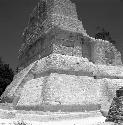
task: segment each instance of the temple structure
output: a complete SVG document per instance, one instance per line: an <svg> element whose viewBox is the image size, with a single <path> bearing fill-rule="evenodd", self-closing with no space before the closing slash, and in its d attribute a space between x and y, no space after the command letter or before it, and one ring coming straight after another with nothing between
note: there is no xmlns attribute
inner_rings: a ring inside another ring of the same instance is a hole
<svg viewBox="0 0 123 125"><path fill-rule="evenodd" d="M114 65L121 64L120 55L119 53L113 45L107 41L100 40L96 40L89 37L83 27L82 22L78 20L75 4L71 3L70 0L52 0L47 2L46 0L44 1L40 1L31 14L29 19L29 23L27 27L25 29L23 35L23 40L24 42L19 53L20 68L21 67L25 67L37 60L47 56L53 53L65 55L75 56L87 58L90 61L97 64L97 63L106 64L110 64ZM119 60L116 59L119 57ZM100 50L97 49L99 48Z"/></svg>
<svg viewBox="0 0 123 125"><path fill-rule="evenodd" d="M33 11L31 15L30 14L29 24L25 29L23 36L24 43L21 48L19 58L20 62L20 66L24 67L35 61L39 59L47 56L51 54L51 53L55 53L65 55L78 56L82 56L82 50L81 43L83 36L81 33L86 34L81 21L79 21L77 16L75 4L74 4L67 0L59 0L53 1L55 0L51 0L49 1L40 1Z"/></svg>
<svg viewBox="0 0 123 125"><path fill-rule="evenodd" d="M20 71L14 78L13 82L7 87L5 91L1 97L6 102L12 103L15 109L23 109L49 111L74 111L97 110L100 104L102 108L109 103L110 103L116 90L123 85L123 70L120 52L116 48L113 44L106 40L96 39L89 36L84 29L82 23L78 18L75 4L68 0L41 0L30 15L28 24L24 31L23 36L23 43L19 52L19 67Z"/></svg>

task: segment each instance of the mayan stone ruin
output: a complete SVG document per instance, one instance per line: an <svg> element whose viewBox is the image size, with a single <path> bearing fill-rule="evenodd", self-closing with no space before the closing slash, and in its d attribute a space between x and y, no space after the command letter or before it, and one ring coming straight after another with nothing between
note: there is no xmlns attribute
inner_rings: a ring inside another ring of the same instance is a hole
<svg viewBox="0 0 123 125"><path fill-rule="evenodd" d="M14 109L27 110L56 111L88 111L97 110L100 108L107 111L109 107L117 89L123 86L123 69L120 52L116 48L115 46L108 41L104 40L98 39L93 38L88 35L83 27L82 21L78 20L78 18L75 4L68 0L40 0L40 1L29 16L28 24L23 33L23 43L19 52L19 67L20 71L14 78L13 82L7 87L1 98L3 101L13 104Z"/></svg>

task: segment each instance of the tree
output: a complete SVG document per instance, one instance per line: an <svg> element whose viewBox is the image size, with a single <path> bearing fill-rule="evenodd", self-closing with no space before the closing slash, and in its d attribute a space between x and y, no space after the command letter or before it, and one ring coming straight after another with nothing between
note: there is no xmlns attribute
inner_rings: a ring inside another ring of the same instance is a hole
<svg viewBox="0 0 123 125"><path fill-rule="evenodd" d="M0 64L3 64L3 61L1 57L0 58Z"/></svg>
<svg viewBox="0 0 123 125"><path fill-rule="evenodd" d="M11 82L13 80L14 74L13 70L9 67L9 64L4 64L3 61L2 62L0 57L0 95L3 93L6 88Z"/></svg>
<svg viewBox="0 0 123 125"><path fill-rule="evenodd" d="M96 28L98 32L96 33L95 38L97 39L108 40L110 43L115 44L117 42L113 40L112 39L112 38L109 32L107 32L104 28L98 27Z"/></svg>

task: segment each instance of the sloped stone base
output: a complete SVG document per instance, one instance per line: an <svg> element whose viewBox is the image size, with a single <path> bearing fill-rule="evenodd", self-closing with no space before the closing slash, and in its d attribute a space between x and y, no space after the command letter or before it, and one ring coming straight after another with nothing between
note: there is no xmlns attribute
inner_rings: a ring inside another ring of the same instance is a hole
<svg viewBox="0 0 123 125"><path fill-rule="evenodd" d="M100 65L96 65L84 58L68 56L57 54L53 54L51 55L40 60L39 60L25 69L20 72L15 78L15 79L10 86L8 86L5 92L2 97L8 99L12 99L11 101L16 109L16 107L36 107L38 106L41 107L43 106L43 109L46 109L53 110L48 107L51 106L51 107L60 105L61 107L70 105L68 106L78 105L82 106L94 104L95 105L101 105L102 108L107 110L107 106L109 109L109 106L112 100L115 95L115 91L122 86L123 86L123 78L122 80L123 75L122 70L123 72L123 67L108 66ZM24 75L19 75L19 74L23 74ZM120 78L121 79L116 79L116 78Z"/></svg>

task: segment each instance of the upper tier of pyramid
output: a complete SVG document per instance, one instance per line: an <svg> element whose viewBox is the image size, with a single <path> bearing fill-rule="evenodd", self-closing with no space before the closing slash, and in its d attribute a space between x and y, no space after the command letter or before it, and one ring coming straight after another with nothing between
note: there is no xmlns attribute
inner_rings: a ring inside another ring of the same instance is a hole
<svg viewBox="0 0 123 125"><path fill-rule="evenodd" d="M86 58L90 61L97 64L102 64L121 65L122 63L121 59L121 55L120 53L109 41L96 39L89 36L84 29L82 23L78 18L75 4L73 3L69 0L40 0L40 1L33 10L29 17L29 19L28 24L23 33L23 43L19 52L19 67L25 67L37 60L47 56L51 54L51 53L55 53L64 55L77 56Z"/></svg>
<svg viewBox="0 0 123 125"><path fill-rule="evenodd" d="M51 29L53 29L53 27L58 27L61 29L67 30L69 31L81 33L86 34L86 32L83 27L82 22L78 20L77 12L76 11L76 7L74 3L73 3L69 0L40 0L40 1L34 9L30 15L28 24L23 33L23 39L24 43L22 46L20 51L24 49L26 46L26 44L30 44L34 42L40 37L45 34Z"/></svg>

